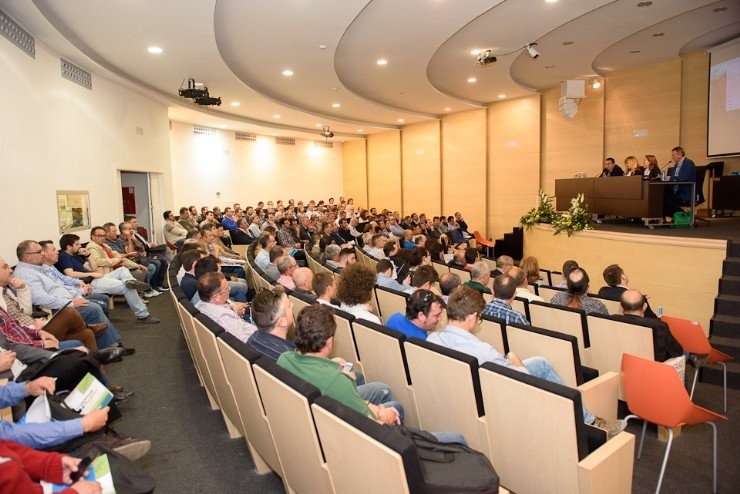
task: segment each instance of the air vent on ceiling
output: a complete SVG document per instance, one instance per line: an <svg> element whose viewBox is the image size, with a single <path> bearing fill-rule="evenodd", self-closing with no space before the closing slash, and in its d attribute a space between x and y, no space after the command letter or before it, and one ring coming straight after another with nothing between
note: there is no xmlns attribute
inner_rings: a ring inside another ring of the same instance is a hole
<svg viewBox="0 0 740 494"><path fill-rule="evenodd" d="M35 58L35 38L11 19L0 9L0 33L19 48L33 58Z"/></svg>
<svg viewBox="0 0 740 494"><path fill-rule="evenodd" d="M315 147L333 149L333 142L329 141L313 141L314 148Z"/></svg>
<svg viewBox="0 0 740 494"><path fill-rule="evenodd" d="M211 128L198 126L194 126L193 129L193 133L197 135L216 135L216 130Z"/></svg>
<svg viewBox="0 0 740 494"><path fill-rule="evenodd" d="M254 142L257 140L257 136L254 134L236 132L235 135L235 140L240 141L247 141Z"/></svg>
<svg viewBox="0 0 740 494"><path fill-rule="evenodd" d="M296 146L295 145L295 140L294 138L282 137L275 137L275 144L282 145Z"/></svg>
<svg viewBox="0 0 740 494"><path fill-rule="evenodd" d="M90 72L88 72L66 60L61 59L61 73L62 77L90 90L92 89L92 76Z"/></svg>

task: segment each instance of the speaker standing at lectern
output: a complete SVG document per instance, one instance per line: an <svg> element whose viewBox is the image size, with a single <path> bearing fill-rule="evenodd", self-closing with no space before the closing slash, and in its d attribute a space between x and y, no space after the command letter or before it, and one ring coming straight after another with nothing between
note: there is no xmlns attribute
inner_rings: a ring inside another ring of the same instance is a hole
<svg viewBox="0 0 740 494"><path fill-rule="evenodd" d="M675 164L666 176L666 180L671 181L679 181L694 182L696 179L696 168L694 162L685 156L685 150L681 147L674 147L671 152L673 161ZM668 222L672 221L673 215L677 212L681 212L680 203L691 203L691 192L692 188L690 184L681 185L665 186L664 197L664 215Z"/></svg>
<svg viewBox="0 0 740 494"><path fill-rule="evenodd" d="M619 176L623 176L624 172L620 166L616 164L614 159L611 157L606 158L603 171L600 177Z"/></svg>

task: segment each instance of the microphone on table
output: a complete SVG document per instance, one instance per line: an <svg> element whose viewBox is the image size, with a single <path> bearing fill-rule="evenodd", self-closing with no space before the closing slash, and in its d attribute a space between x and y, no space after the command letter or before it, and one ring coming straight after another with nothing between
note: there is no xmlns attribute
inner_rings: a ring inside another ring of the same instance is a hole
<svg viewBox="0 0 740 494"><path fill-rule="evenodd" d="M672 163L674 162L671 160L669 160L661 169L661 171L665 170L666 167Z"/></svg>

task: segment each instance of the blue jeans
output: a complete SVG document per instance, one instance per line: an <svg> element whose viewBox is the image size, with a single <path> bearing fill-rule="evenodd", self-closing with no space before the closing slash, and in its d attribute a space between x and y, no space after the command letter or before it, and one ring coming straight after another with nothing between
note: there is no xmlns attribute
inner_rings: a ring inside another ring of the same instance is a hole
<svg viewBox="0 0 740 494"><path fill-rule="evenodd" d="M522 361L522 362L531 375L557 384L564 385L564 383L552 366L544 357L532 357ZM595 416L583 406L584 423L591 424L595 421Z"/></svg>
<svg viewBox="0 0 740 494"><path fill-rule="evenodd" d="M84 346L82 342L78 340L67 340L63 341L59 341L59 349L62 350L70 348L74 348L82 346Z"/></svg>
<svg viewBox="0 0 740 494"><path fill-rule="evenodd" d="M96 343L99 349L109 348L114 343L122 339L113 324L105 315L100 305L96 303L92 302L89 305L76 308L84 320L87 324L108 323L108 329L96 337Z"/></svg>
<svg viewBox="0 0 740 494"><path fill-rule="evenodd" d="M357 390L362 399L375 405L386 404L392 401L392 392L388 386L381 382L374 382L366 384L358 384ZM403 412L399 409L399 413Z"/></svg>

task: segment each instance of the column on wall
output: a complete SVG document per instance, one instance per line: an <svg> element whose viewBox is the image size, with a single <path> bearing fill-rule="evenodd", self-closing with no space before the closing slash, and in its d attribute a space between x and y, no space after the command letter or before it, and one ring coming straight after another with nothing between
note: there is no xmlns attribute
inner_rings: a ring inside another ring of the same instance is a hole
<svg viewBox="0 0 740 494"><path fill-rule="evenodd" d="M622 168L624 160L629 155L637 156L641 165L645 154L654 154L661 166L671 158L670 150L679 144L680 132L681 97L681 60L677 60L658 64L617 71L609 75L606 86L605 117L605 139L604 143L605 155L613 157Z"/></svg>
<svg viewBox="0 0 740 494"><path fill-rule="evenodd" d="M368 193L368 203L360 205L366 207L372 207L387 208L393 210L400 210L402 202L401 171L401 146L400 131L395 131L380 133L369 136L367 142ZM356 199L355 204L359 204Z"/></svg>
<svg viewBox="0 0 740 494"><path fill-rule="evenodd" d="M554 195L554 184L556 179L570 177L579 172L585 172L590 176L600 174L603 162L604 136L604 102L603 89L595 90L587 86L586 97L581 101L578 112L570 121L561 115L558 106L560 95L560 86L542 91L541 132L541 180L540 185L549 195Z"/></svg>
<svg viewBox="0 0 740 494"><path fill-rule="evenodd" d="M402 192L403 198L402 215L425 212L431 221L433 216L441 214L441 168L440 145L440 121L435 120L406 126L402 130L401 134L402 142Z"/></svg>
<svg viewBox="0 0 740 494"><path fill-rule="evenodd" d="M368 205L368 201L367 192L368 188L367 183L367 149L366 140L362 140L348 141L343 144L343 191L342 195L346 198L353 198L356 204Z"/></svg>
<svg viewBox="0 0 740 494"><path fill-rule="evenodd" d="M531 208L536 201L540 182L540 94L494 103L488 107L489 201L488 234L496 240L512 230L523 213Z"/></svg>
<svg viewBox="0 0 740 494"><path fill-rule="evenodd" d="M463 212L470 229L485 230L487 225L487 190L486 109L480 109L444 116L442 121L442 209L444 214L450 215L457 211Z"/></svg>

